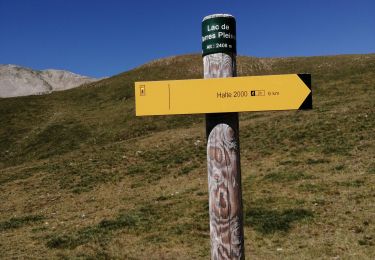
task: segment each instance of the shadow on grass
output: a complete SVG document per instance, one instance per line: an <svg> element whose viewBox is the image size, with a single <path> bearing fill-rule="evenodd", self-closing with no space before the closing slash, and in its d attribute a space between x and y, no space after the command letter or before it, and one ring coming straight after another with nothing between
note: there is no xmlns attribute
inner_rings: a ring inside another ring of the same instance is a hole
<svg viewBox="0 0 375 260"><path fill-rule="evenodd" d="M95 224L70 231L60 232L58 231L45 237L46 241L45 244L47 248L54 249L74 249L82 245L90 243L99 243L104 246L108 244L119 232L134 235L141 237L144 243L154 243L152 244L164 243L170 240L176 239L183 241L189 241L193 238L198 239L203 237L206 239L209 233L208 224L205 220L208 220L208 208L202 213L198 212L193 219L188 220L185 222L174 223L175 219L185 215L183 211L186 207L186 203L179 203L182 197L173 201L166 198L161 198L158 203L152 201L130 211L120 211L118 215L110 219L104 219ZM208 206L207 201L200 208L201 200L197 200L195 204L188 205L195 205L198 209ZM184 234L188 234L185 238Z"/></svg>
<svg viewBox="0 0 375 260"><path fill-rule="evenodd" d="M54 235L50 237L46 244L47 248L68 249L73 249L80 245L96 240L107 240L109 235L114 231L126 228L130 228L135 226L138 220L138 216L129 214L120 214L116 219L110 220L103 220L98 224L94 226L90 226L77 231L77 232L70 234L58 235Z"/></svg>
<svg viewBox="0 0 375 260"><path fill-rule="evenodd" d="M144 231L150 229L150 223L155 222L156 214L155 210L151 205L146 205L138 209L124 213L119 214L115 219L104 219L97 224L92 226L85 227L77 231L60 235L61 234L54 234L47 237L48 240L45 245L49 248L62 249L74 249L79 246L90 242L97 241L104 243L108 242L116 231L125 229L129 231L131 230Z"/></svg>
<svg viewBox="0 0 375 260"><path fill-rule="evenodd" d="M285 232L289 231L291 227L293 222L304 220L313 217L313 213L311 211L303 209L289 209L281 211L264 209L265 208L252 208L245 212L244 224L251 227L257 231L263 234L269 234L277 232Z"/></svg>
<svg viewBox="0 0 375 260"><path fill-rule="evenodd" d="M44 218L43 216L37 215L28 215L26 216L16 217L12 217L12 218L6 221L0 222L0 231L4 231L6 230L19 228L28 225L32 225L30 224L41 222Z"/></svg>

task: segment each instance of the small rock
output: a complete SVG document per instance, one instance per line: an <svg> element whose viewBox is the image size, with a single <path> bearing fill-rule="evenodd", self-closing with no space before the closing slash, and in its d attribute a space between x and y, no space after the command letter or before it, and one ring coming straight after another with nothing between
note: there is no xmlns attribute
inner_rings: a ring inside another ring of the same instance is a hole
<svg viewBox="0 0 375 260"><path fill-rule="evenodd" d="M195 146L197 146L202 142L200 140L196 140L194 143Z"/></svg>
<svg viewBox="0 0 375 260"><path fill-rule="evenodd" d="M278 248L275 250L279 252L282 251L284 250L281 248Z"/></svg>
<svg viewBox="0 0 375 260"><path fill-rule="evenodd" d="M356 233L362 233L364 231L362 227L356 226L353 228L353 232Z"/></svg>

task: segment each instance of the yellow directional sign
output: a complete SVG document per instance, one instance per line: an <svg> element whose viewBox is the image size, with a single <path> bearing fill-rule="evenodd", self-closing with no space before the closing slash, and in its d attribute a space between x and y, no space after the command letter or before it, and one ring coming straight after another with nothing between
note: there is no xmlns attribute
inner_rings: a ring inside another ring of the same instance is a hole
<svg viewBox="0 0 375 260"><path fill-rule="evenodd" d="M299 109L302 107L311 108L311 97L310 74L287 74L285 75L255 76L226 78L204 79L135 82L136 116L207 113L277 110L288 110Z"/></svg>

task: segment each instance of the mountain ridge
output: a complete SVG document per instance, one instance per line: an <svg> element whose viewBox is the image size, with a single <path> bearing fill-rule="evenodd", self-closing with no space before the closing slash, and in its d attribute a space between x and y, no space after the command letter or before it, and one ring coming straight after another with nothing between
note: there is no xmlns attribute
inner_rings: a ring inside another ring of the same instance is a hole
<svg viewBox="0 0 375 260"><path fill-rule="evenodd" d="M93 82L99 80L89 77L80 75L69 71L52 69L40 70L34 70L30 68L12 64L0 64L0 98L5 98L21 96L49 94L54 91L61 91L77 87L81 85Z"/></svg>

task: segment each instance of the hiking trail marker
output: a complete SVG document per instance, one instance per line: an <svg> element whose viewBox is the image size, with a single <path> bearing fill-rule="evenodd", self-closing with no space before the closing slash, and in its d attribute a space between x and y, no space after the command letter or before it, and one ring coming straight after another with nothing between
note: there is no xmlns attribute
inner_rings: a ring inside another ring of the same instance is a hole
<svg viewBox="0 0 375 260"><path fill-rule="evenodd" d="M244 77L236 77L236 22L233 16L226 14L214 14L204 18L202 22L202 49L204 69L204 79L135 82L136 116L157 115L190 114L201 113L206 114L207 155L211 250L211 259L244 259L243 211L242 200L238 112L245 111L258 111L308 109L312 109L311 74L294 74Z"/></svg>
<svg viewBox="0 0 375 260"><path fill-rule="evenodd" d="M308 105L311 90L308 82L310 74L288 74L284 75L257 76L208 79L177 80L163 81L135 82L136 112L136 116L155 115L161 115L232 112L251 111L286 110L303 108Z"/></svg>

